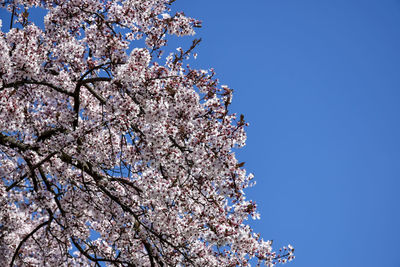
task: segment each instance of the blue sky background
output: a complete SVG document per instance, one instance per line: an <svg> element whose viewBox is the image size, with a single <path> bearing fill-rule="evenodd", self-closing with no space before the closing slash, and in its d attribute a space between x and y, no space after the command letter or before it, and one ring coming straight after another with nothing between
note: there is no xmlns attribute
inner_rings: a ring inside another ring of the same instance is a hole
<svg viewBox="0 0 400 267"><path fill-rule="evenodd" d="M248 198L257 201L262 219L251 224L266 239L273 239L276 247L291 243L296 248L296 260L286 266L307 267L375 266L400 267L400 208L400 139L400 0L252 0L242 1L214 0L192 1L176 0L174 10L183 10L188 15L203 20L203 26L196 37L204 38L197 50L199 57L193 64L204 69L214 67L222 84L227 84L235 90L231 111L245 114L245 118L249 122L247 146L238 152L239 159L246 162L245 168L256 175L257 186L247 191ZM4 27L9 25L8 14L1 10ZM187 44L190 38L183 42L172 41L171 45Z"/></svg>
<svg viewBox="0 0 400 267"><path fill-rule="evenodd" d="M240 160L245 161L247 170L256 174L257 187L247 191L248 198L257 200L262 219L252 224L266 239L273 239L276 247L290 243L295 246L296 260L286 266L307 267L375 266L400 267L400 193L400 26L400 0L254 0L240 1L218 0L189 1L177 0L175 8L203 21L203 27L197 34L204 39L198 49L199 56L196 63L203 68L214 67L222 84L227 84L235 89L232 111L245 114L245 118L249 121L247 146L238 153Z"/></svg>

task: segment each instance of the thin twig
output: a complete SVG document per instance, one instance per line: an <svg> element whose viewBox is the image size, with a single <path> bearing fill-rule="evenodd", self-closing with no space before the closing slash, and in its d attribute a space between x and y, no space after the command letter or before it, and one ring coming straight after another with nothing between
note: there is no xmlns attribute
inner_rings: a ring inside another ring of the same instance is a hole
<svg viewBox="0 0 400 267"><path fill-rule="evenodd" d="M15 5L14 5L12 10L12 14L10 24L10 31L13 27L13 23L15 11Z"/></svg>
<svg viewBox="0 0 400 267"><path fill-rule="evenodd" d="M13 257L10 264L10 267L12 267L17 256L19 252L19 251L24 243L39 230L39 229L48 224L52 221L53 217L49 217L51 218L49 220L44 222L40 224L30 233L22 239L14 253Z"/></svg>

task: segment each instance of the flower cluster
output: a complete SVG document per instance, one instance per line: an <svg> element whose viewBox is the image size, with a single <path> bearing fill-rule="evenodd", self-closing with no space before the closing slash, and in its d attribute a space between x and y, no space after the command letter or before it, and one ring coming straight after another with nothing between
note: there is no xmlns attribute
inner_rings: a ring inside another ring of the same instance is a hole
<svg viewBox="0 0 400 267"><path fill-rule="evenodd" d="M167 43L167 35L191 35L202 23L181 13L171 14L169 7L173 1L161 0L73 0L69 1L47 0L15 0L2 2L13 19L9 32L0 32L0 228L0 266L89 266L103 264L116 266L247 266L253 257L269 266L293 259L293 247L284 248L282 253L273 252L270 241L263 241L245 222L250 217L259 218L255 203L245 199L244 189L251 185L253 176L246 173L231 149L245 145L244 117L228 112L233 90L226 86L219 86L213 70L197 70L184 65L186 58L192 55L199 39L186 50L179 48L177 53L168 55L163 64L160 57ZM29 10L33 5L47 10L43 30L30 21ZM130 49L143 38L146 47Z"/></svg>

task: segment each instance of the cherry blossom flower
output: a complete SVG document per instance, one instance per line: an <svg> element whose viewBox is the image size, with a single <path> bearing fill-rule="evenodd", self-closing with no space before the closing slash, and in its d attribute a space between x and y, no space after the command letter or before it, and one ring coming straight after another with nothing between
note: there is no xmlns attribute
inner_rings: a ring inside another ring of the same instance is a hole
<svg viewBox="0 0 400 267"><path fill-rule="evenodd" d="M229 112L233 90L226 86L220 86L213 70L196 70L187 65L186 58L192 55L200 40L194 39L191 46L161 58L170 35L192 35L202 23L181 13L171 14L170 7L173 1L161 0L76 0L66 1L44 0L13 0L0 2L12 18L11 29L0 33L0 201L0 266L90 266L104 264L111 266L248 266L253 258L269 266L294 259L293 247L289 246L278 253L272 251L272 242L263 240L245 222L250 217L259 218L255 203L245 199L244 189L252 185L253 175L246 173L242 163L238 162L232 149L244 146L246 138L244 117ZM29 18L29 8L35 6L47 10L42 30ZM137 42L144 37L145 48Z"/></svg>

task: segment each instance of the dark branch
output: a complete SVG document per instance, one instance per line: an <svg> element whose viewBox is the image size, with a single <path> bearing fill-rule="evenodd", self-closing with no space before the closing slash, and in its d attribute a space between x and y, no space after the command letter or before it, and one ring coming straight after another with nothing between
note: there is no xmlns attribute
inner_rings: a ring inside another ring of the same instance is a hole
<svg viewBox="0 0 400 267"><path fill-rule="evenodd" d="M52 157L58 153L56 152L52 152L42 160L36 164L32 166L32 168L33 170L41 166L42 164L51 159L51 157ZM10 190L17 185L18 185L18 183L25 179L28 174L26 173L21 176L21 178L17 181L16 181L12 184L6 188L6 191L8 191Z"/></svg>
<svg viewBox="0 0 400 267"><path fill-rule="evenodd" d="M51 88L55 90L56 91L69 96L74 96L74 94L56 86L52 84L43 81L25 80L21 80L23 81L19 81L12 83L3 85L3 86L0 91L6 88L9 88L23 85L28 84L43 85Z"/></svg>
<svg viewBox="0 0 400 267"><path fill-rule="evenodd" d="M73 124L74 129L76 129L78 125L79 118L80 104L80 90L81 86L90 83L105 81L111 81L111 78L105 77L98 77L90 78L83 80L81 80L85 77L83 75L76 85L75 90L73 94L74 100L74 106L75 118ZM90 92L104 104L105 102L104 98L100 97L94 90L88 89L91 87L86 87L89 91Z"/></svg>
<svg viewBox="0 0 400 267"><path fill-rule="evenodd" d="M51 216L49 220L44 222L40 224L30 233L23 238L19 244L15 251L12 259L10 265L10 267L12 267L17 256L19 252L19 251L25 242L39 230L39 229L48 224L52 222L53 217Z"/></svg>
<svg viewBox="0 0 400 267"><path fill-rule="evenodd" d="M37 139L38 142L43 141L49 138L58 133L65 133L67 130L65 128L59 127L61 128L55 128L45 131L41 134L40 135Z"/></svg>
<svg viewBox="0 0 400 267"><path fill-rule="evenodd" d="M21 151L25 151L29 150L38 151L38 147L36 147L22 143L23 142L18 142L14 137L5 135L2 133L0 133L0 145L3 145L12 148L17 148Z"/></svg>
<svg viewBox="0 0 400 267"><path fill-rule="evenodd" d="M78 81L78 85L82 85L86 83L90 83L104 81L111 81L112 79L108 77L92 77L94 78L90 78L83 80L82 79L79 83Z"/></svg>
<svg viewBox="0 0 400 267"><path fill-rule="evenodd" d="M97 263L100 262L109 262L113 263L126 264L130 267L132 267L137 266L128 262L122 261L115 259L98 258L96 257L91 256L89 253L82 248L75 239L74 237L70 237L72 242L79 251L81 253L88 259L92 261Z"/></svg>
<svg viewBox="0 0 400 267"><path fill-rule="evenodd" d="M101 104L106 104L106 101L103 96L102 96L98 93L92 88L87 84L85 82L84 87L88 89L89 92L101 102Z"/></svg>
<svg viewBox="0 0 400 267"><path fill-rule="evenodd" d="M10 24L10 31L13 27L13 23L15 11L15 6L14 4L12 11L11 19Z"/></svg>

